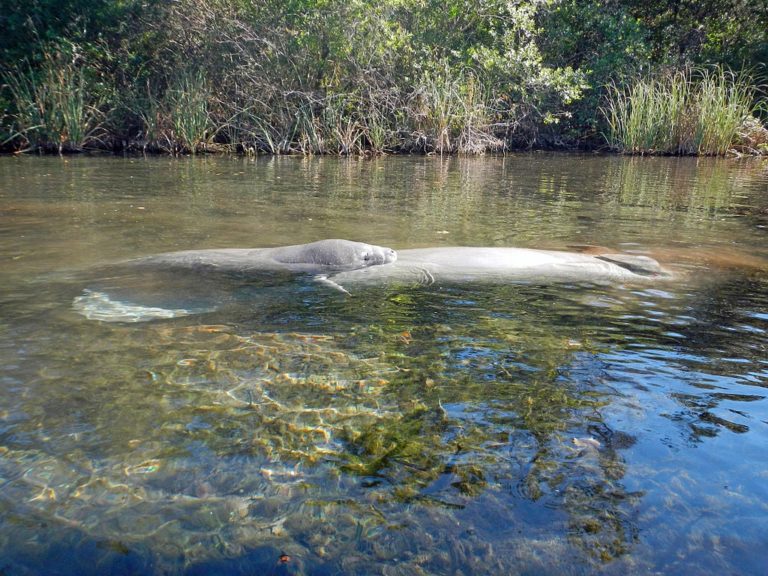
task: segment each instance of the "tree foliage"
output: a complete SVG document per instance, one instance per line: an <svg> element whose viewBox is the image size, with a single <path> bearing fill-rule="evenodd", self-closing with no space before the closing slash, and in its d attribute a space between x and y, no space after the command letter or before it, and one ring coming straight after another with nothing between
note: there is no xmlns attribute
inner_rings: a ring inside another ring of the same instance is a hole
<svg viewBox="0 0 768 576"><path fill-rule="evenodd" d="M36 86L53 73L50 62L85 70L85 100L103 116L101 144L192 152L218 144L256 151L352 152L392 150L434 152L479 151L509 147L596 144L599 140L600 107L607 85L626 84L654 73L714 63L767 78L764 63L768 58L768 4L741 0L350 0L70 0L10 0L0 16L0 64L6 88L0 96L6 140L12 147L46 147L44 140L33 143L16 117L31 106L7 89L22 77ZM70 62L56 56L65 52L72 55ZM205 94L183 94L192 88Z"/></svg>

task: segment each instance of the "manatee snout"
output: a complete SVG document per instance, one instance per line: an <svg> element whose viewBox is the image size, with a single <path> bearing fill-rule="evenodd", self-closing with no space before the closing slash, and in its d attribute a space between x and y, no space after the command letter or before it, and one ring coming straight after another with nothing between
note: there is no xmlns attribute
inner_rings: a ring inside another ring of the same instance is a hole
<svg viewBox="0 0 768 576"><path fill-rule="evenodd" d="M380 265L395 262L397 259L397 252L393 249L385 247L375 246L371 246L371 250L365 254L363 258L367 265Z"/></svg>

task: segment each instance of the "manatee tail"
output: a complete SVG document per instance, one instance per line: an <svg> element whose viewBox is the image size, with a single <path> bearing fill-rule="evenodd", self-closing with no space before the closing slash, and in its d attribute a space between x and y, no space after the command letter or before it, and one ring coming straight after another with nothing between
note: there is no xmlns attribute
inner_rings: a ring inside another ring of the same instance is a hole
<svg viewBox="0 0 768 576"><path fill-rule="evenodd" d="M107 322L115 322L132 323L163 319L175 318L208 311L210 310L194 310L181 308L171 309L139 305L112 299L107 293L93 290L85 289L82 294L74 299L73 308L78 312L90 320L95 320Z"/></svg>
<svg viewBox="0 0 768 576"><path fill-rule="evenodd" d="M615 264L637 274L651 276L657 276L665 273L657 261L649 257L641 255L617 253L619 254L601 254L594 257L598 259Z"/></svg>

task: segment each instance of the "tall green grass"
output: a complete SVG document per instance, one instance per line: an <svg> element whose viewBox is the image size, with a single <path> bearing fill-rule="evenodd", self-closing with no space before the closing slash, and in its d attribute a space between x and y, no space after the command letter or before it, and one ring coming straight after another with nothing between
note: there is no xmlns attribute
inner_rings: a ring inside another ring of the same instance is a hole
<svg viewBox="0 0 768 576"><path fill-rule="evenodd" d="M140 125L131 130L130 148L139 149L144 152L153 152L160 151L172 154L193 154L208 150L220 130L236 139L238 133L236 123L224 122L214 116L210 109L211 92L203 72L182 70L164 84L154 85L148 82L143 88L136 88L126 95L121 104Z"/></svg>
<svg viewBox="0 0 768 576"><path fill-rule="evenodd" d="M202 71L198 70L193 72L185 71L180 74L173 85L165 94L165 106L170 126L165 128L165 138L174 152L186 152L193 154L199 151L204 151L212 141L217 131L209 111L209 97L210 91Z"/></svg>
<svg viewBox="0 0 768 576"><path fill-rule="evenodd" d="M610 85L605 106L602 111L608 125L607 140L612 149L633 154L724 155L732 148L743 126L752 118L755 111L755 87L747 74L734 74L718 66L714 69L680 71L657 78L639 80L625 87Z"/></svg>
<svg viewBox="0 0 768 576"><path fill-rule="evenodd" d="M398 112L393 115L388 112L393 108L390 103L397 101L396 95L388 91L382 91L378 93L368 94L362 100L362 120L364 127L364 137L367 150L374 155L383 154L398 147L398 136L396 128Z"/></svg>
<svg viewBox="0 0 768 576"><path fill-rule="evenodd" d="M10 114L10 109L11 105L10 101L5 99L1 93L0 95L0 147L12 141L18 135L12 128L13 121Z"/></svg>
<svg viewBox="0 0 768 576"><path fill-rule="evenodd" d="M140 148L142 152L158 149L162 149L160 143L163 137L162 127L164 113L161 99L156 96L151 85L147 82L145 89L129 94L125 106L141 121L141 126L132 143L134 147Z"/></svg>
<svg viewBox="0 0 768 576"><path fill-rule="evenodd" d="M3 76L5 90L0 97L0 145L60 152L116 144L132 149L180 154L214 150L236 150L250 154L282 154L287 153L360 155L400 152L479 154L506 148L522 115L517 105L494 91L489 79L473 69L456 70L439 64L430 67L409 88L360 86L345 92L270 89L259 83L239 87L229 100L201 67L172 73L169 77L147 80L121 95L102 87L98 76L65 49L50 49L35 69L25 62ZM606 139L614 150L638 154L723 155L734 149L741 153L766 153L768 133L756 117L755 103L758 90L747 75L735 75L721 68L684 71L610 87L602 112L607 122Z"/></svg>
<svg viewBox="0 0 768 576"><path fill-rule="evenodd" d="M27 148L57 151L79 151L91 144L101 143L101 138L105 133L103 127L104 115L100 109L104 102L102 91L96 83L88 81L84 67L69 54L56 50L45 51L42 65L35 70L27 64L7 73L4 78L14 104L14 111L11 115L16 137L25 141Z"/></svg>
<svg viewBox="0 0 768 576"><path fill-rule="evenodd" d="M408 120L414 127L414 135L423 142L425 152L448 153L480 153L501 148L503 144L492 132L492 117L494 113L488 96L473 72L463 72L453 76L447 68L435 74L426 73L412 97L408 109Z"/></svg>

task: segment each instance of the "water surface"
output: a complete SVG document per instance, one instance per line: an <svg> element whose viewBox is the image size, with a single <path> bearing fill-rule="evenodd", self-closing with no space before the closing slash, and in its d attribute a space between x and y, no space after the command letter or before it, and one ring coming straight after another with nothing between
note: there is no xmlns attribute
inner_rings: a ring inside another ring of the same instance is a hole
<svg viewBox="0 0 768 576"><path fill-rule="evenodd" d="M500 158L264 159L0 158L0 252L4 258L0 296L0 564L6 574L115 574L550 574L763 573L768 561L768 465L763 450L768 440L768 272L768 163L739 161L532 154ZM374 287L346 296L305 279L275 284L238 279L154 287L174 301L202 293L215 305L198 315L140 323L98 322L79 315L72 302L97 281L116 289L123 279L96 273L109 263L159 252L200 248L276 246L339 236L400 248L456 245L564 248L570 245L597 245L655 256L676 272L674 281L640 285Z"/></svg>

